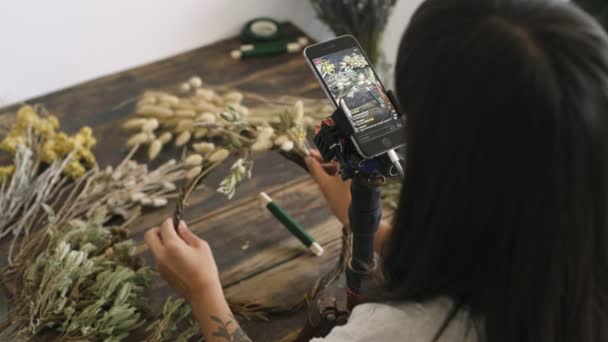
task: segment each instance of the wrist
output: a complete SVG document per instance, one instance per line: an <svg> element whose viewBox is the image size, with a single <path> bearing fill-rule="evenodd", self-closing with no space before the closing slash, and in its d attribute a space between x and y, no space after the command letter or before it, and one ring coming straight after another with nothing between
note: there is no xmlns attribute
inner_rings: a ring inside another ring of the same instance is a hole
<svg viewBox="0 0 608 342"><path fill-rule="evenodd" d="M223 295L223 290L221 285L218 279L208 280L203 279L194 282L188 294L187 299L189 302L202 299L206 297L218 294L218 293Z"/></svg>
<svg viewBox="0 0 608 342"><path fill-rule="evenodd" d="M223 293L224 292L218 281L217 284L210 284L205 287L201 287L194 290L187 299L191 307L194 316L198 318L209 316L209 312L217 311L218 308L228 308L228 305Z"/></svg>

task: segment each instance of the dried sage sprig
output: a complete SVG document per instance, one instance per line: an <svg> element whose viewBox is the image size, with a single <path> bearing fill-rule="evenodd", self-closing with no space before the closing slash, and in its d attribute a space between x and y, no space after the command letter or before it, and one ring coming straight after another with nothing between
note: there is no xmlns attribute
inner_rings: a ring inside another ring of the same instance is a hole
<svg viewBox="0 0 608 342"><path fill-rule="evenodd" d="M240 182L245 179L251 178L253 165L253 161L242 159L244 158L240 158L230 167L230 174L221 181L217 192L226 195L227 199L232 199L236 192L236 185Z"/></svg>
<svg viewBox="0 0 608 342"><path fill-rule="evenodd" d="M149 334L146 340L149 342L158 342L171 341L186 342L195 336L199 335L199 341L204 340L200 334L200 329L198 323L192 318L190 306L181 298L175 299L168 297L163 307L162 313L156 317L154 321L150 323L146 329ZM181 328L181 332L177 333L179 328Z"/></svg>
<svg viewBox="0 0 608 342"><path fill-rule="evenodd" d="M49 217L49 223L39 234L43 235L41 252L26 262L22 273L17 278L16 292L13 297L10 314L5 322L0 322L0 338L9 340L15 338L29 339L51 331L57 336L55 341L89 340L94 341L120 341L128 337L132 331L143 323L142 313L145 309L145 302L142 297L144 287L148 286L154 274L148 267L139 267L133 256L134 244L131 240L116 242L110 229L102 225L109 218L103 211L95 213L85 220L77 219L69 221L65 227L57 224L57 217L49 206L45 206Z"/></svg>

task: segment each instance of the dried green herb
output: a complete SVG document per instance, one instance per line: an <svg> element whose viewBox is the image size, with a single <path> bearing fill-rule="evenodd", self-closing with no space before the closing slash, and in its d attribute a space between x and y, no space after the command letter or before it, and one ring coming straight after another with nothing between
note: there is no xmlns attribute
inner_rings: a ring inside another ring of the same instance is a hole
<svg viewBox="0 0 608 342"><path fill-rule="evenodd" d="M57 226L57 217L49 207L45 206L50 220L44 231L45 237L43 251L26 263L22 273L17 279L17 291L14 295L9 315L0 326L0 337L9 339L14 338L28 339L44 334L52 333L57 341L81 340L98 341L120 341L128 337L130 333L144 322L142 315L145 309L145 301L142 296L144 287L148 286L155 274L147 267L139 267L133 256L134 245L132 240L117 242L110 229L102 224L108 219L106 213L101 211L84 220L78 219L71 220L65 227Z"/></svg>
<svg viewBox="0 0 608 342"><path fill-rule="evenodd" d="M202 340L202 336L200 336L200 329L197 322L191 316L191 310L189 305L182 298L174 299L170 296L165 302L162 313L158 315L154 321L150 323L146 329L149 334L147 337L148 342L176 341L183 342L188 341L195 336L199 335L199 340Z"/></svg>

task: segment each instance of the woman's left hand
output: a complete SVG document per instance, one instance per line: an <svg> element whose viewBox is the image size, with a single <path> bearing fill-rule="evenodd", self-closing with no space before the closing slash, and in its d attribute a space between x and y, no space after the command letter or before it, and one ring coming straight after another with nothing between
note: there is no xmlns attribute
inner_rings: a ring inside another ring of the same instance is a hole
<svg viewBox="0 0 608 342"><path fill-rule="evenodd" d="M159 273L167 282L189 301L201 294L208 291L222 291L217 267L210 248L207 242L199 238L187 228L185 223L181 221L176 232L171 218L167 218L160 227L149 229L145 235L145 240L154 255Z"/></svg>

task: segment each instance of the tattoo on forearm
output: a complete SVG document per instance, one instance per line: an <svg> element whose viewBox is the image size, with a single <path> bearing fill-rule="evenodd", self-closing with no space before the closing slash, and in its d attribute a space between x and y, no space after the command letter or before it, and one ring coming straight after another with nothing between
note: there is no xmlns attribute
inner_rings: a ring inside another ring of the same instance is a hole
<svg viewBox="0 0 608 342"><path fill-rule="evenodd" d="M218 324L218 329L211 334L216 337L217 337L223 341L232 342L251 342L251 339L247 336L238 323L232 314L231 314L229 319L224 323L219 317L215 316L210 316L211 320ZM229 329L231 325L235 325L236 327L231 333Z"/></svg>

